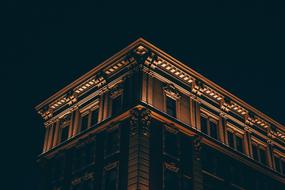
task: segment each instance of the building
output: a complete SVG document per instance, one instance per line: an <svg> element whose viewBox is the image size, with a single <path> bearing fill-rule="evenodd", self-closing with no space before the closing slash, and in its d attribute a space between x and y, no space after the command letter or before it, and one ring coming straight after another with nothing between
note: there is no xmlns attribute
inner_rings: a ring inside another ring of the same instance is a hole
<svg viewBox="0 0 285 190"><path fill-rule="evenodd" d="M278 190L285 189L285 127L233 95L143 39L139 39L133 43L40 104L35 108L44 119L45 135L43 150L38 160L42 173L41 183L43 190L172 190L248 189L253 190Z"/></svg>

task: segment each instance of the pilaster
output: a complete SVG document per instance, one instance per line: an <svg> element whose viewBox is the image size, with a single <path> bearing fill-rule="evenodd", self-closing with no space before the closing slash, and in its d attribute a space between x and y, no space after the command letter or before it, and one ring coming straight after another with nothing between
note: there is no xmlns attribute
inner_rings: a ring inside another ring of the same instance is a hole
<svg viewBox="0 0 285 190"><path fill-rule="evenodd" d="M203 190L203 175L202 171L201 156L201 148L202 148L201 144L201 140L202 140L200 136L195 136L193 140L193 154L192 159L193 169L192 173L193 179L193 190Z"/></svg>
<svg viewBox="0 0 285 190"><path fill-rule="evenodd" d="M129 137L129 147L128 170L128 190L148 190L149 188L149 135L150 137L149 127L151 123L150 118L150 111L146 109L140 109L142 110L137 109L131 110L130 128Z"/></svg>

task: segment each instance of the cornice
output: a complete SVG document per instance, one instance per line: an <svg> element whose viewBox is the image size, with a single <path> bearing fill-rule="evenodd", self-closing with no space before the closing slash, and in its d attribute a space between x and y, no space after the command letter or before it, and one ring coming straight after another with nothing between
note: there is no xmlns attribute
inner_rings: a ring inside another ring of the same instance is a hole
<svg viewBox="0 0 285 190"><path fill-rule="evenodd" d="M222 109L226 112L232 112L240 115L245 118L246 124L251 125L255 125L269 130L271 134L285 140L285 127L265 114L256 109L216 84L195 71L184 64L143 39L140 38L134 42L90 71L43 102L36 107L36 110L42 115L44 119L48 119L52 117L53 112L56 107L59 107L63 104L71 105L75 103L80 94L94 86L100 87L108 81L108 77L112 76L115 73L122 69L129 68L129 69L136 65L145 65L149 70L161 70L189 86L193 93L199 96L204 96L215 100L220 103Z"/></svg>

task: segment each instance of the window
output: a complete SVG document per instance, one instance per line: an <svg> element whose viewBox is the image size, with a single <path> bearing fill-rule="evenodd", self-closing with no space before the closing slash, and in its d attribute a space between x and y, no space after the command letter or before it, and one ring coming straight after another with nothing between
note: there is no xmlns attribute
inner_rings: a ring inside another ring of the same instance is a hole
<svg viewBox="0 0 285 190"><path fill-rule="evenodd" d="M98 123L98 117L99 109L96 109L92 111L91 114L91 127L92 127Z"/></svg>
<svg viewBox="0 0 285 190"><path fill-rule="evenodd" d="M80 132L81 132L87 129L88 127L88 114L85 114L81 119L81 123Z"/></svg>
<svg viewBox="0 0 285 190"><path fill-rule="evenodd" d="M263 164L263 165L267 165L267 164L266 148L265 147L257 143L253 142L252 145L252 155L253 159Z"/></svg>
<svg viewBox="0 0 285 190"><path fill-rule="evenodd" d="M274 160L275 170L280 173L281 173L281 169L280 165L281 163L280 162L280 158L275 156L274 155Z"/></svg>
<svg viewBox="0 0 285 190"><path fill-rule="evenodd" d="M167 96L166 97L166 113L173 117L176 117L176 100L173 99Z"/></svg>
<svg viewBox="0 0 285 190"><path fill-rule="evenodd" d="M285 160L282 158L276 155L274 155L274 160L275 170L280 173L284 175L285 175Z"/></svg>
<svg viewBox="0 0 285 190"><path fill-rule="evenodd" d="M218 121L215 119L211 117L207 116L203 114L201 114L200 123L201 127L201 131L206 134L213 138L218 140Z"/></svg>
<svg viewBox="0 0 285 190"><path fill-rule="evenodd" d="M66 127L61 128L61 142L63 142L67 140L68 138L69 127L68 126L64 126Z"/></svg>
<svg viewBox="0 0 285 190"><path fill-rule="evenodd" d="M167 169L165 170L164 179L164 190L173 190L178 188L179 186L179 178L177 172Z"/></svg>
<svg viewBox="0 0 285 190"><path fill-rule="evenodd" d="M112 99L112 115L115 115L119 113L122 109L122 95L120 95Z"/></svg>
<svg viewBox="0 0 285 190"><path fill-rule="evenodd" d="M244 147L243 139L243 135L240 134L236 132L228 130L227 132L227 136L228 146L242 153L244 152L244 148L243 145Z"/></svg>
<svg viewBox="0 0 285 190"><path fill-rule="evenodd" d="M93 163L94 163L95 159L95 147L96 149L95 141L92 142L87 144L83 146L81 146L77 148L73 151L73 160L72 167L73 165L73 170L77 170L85 167Z"/></svg>
<svg viewBox="0 0 285 190"><path fill-rule="evenodd" d="M285 174L285 160L282 159L281 161L282 173L284 176Z"/></svg>
<svg viewBox="0 0 285 190"><path fill-rule="evenodd" d="M120 148L119 143L120 145L119 129L112 129L114 130L107 131L105 142L105 156L113 155L115 153L119 151L119 146Z"/></svg>
<svg viewBox="0 0 285 190"><path fill-rule="evenodd" d="M116 166L111 166L112 168L109 168L110 166L108 166L104 169L103 186L103 190L117 190L118 184L117 186L118 180L117 182L118 174L118 167Z"/></svg>
<svg viewBox="0 0 285 190"><path fill-rule="evenodd" d="M201 156L202 164L202 169L207 172L219 177L223 177L224 175L224 163L223 156L211 148L210 148L206 146L202 148L202 158Z"/></svg>
<svg viewBox="0 0 285 190"><path fill-rule="evenodd" d="M208 119L205 117L201 115L201 131L206 134L208 134Z"/></svg>
<svg viewBox="0 0 285 190"><path fill-rule="evenodd" d="M211 119L209 122L210 122L210 136L216 139L218 139L217 126L217 122Z"/></svg>
<svg viewBox="0 0 285 190"><path fill-rule="evenodd" d="M60 143L61 143L67 140L69 136L69 131L70 119L70 115L66 115L63 119L62 117L59 122L61 123L59 123L60 127L59 125L60 129L60 135L59 133L60 137Z"/></svg>
<svg viewBox="0 0 285 190"><path fill-rule="evenodd" d="M177 136L176 131L170 131L174 129L165 129L164 132L164 152L169 155L172 156L177 157L179 153L178 140L178 134Z"/></svg>
<svg viewBox="0 0 285 190"><path fill-rule="evenodd" d="M91 127L94 127L98 122L99 108L97 104L96 106L83 112L82 112L81 116L80 131L81 132L86 130Z"/></svg>

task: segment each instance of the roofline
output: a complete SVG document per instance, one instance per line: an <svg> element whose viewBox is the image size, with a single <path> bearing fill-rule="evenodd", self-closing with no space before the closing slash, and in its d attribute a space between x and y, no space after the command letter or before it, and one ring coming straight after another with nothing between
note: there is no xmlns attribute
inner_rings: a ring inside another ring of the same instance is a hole
<svg viewBox="0 0 285 190"><path fill-rule="evenodd" d="M188 71L190 75L199 79L217 90L221 93L227 96L238 103L243 105L244 106L248 109L254 112L263 118L275 125L280 127L281 126L284 130L284 125L281 124L276 121L269 116L260 111L247 103L241 99L231 93L215 83L205 77L188 66L180 61L171 56L152 44L141 37L140 38L133 42L129 45L98 65L88 72L60 90L36 106L35 109L38 110L42 108L45 105L55 100L65 93L69 90L75 87L81 83L83 81L87 79L100 70L105 67L108 63L113 61L119 57L122 56L134 47L140 44L146 45L150 49L164 58L165 58L171 61L171 63L178 67L179 67L185 71Z"/></svg>
<svg viewBox="0 0 285 190"><path fill-rule="evenodd" d="M100 70L107 66L104 64L107 64L112 61L128 52L130 49L141 43L145 43L148 42L143 39L143 38L139 38L123 49L98 65L93 68L93 69L89 71L85 74L66 86L42 102L36 106L35 107L36 111L40 109L47 104L55 100L65 93L69 90L75 87L81 83L83 81L87 79Z"/></svg>

